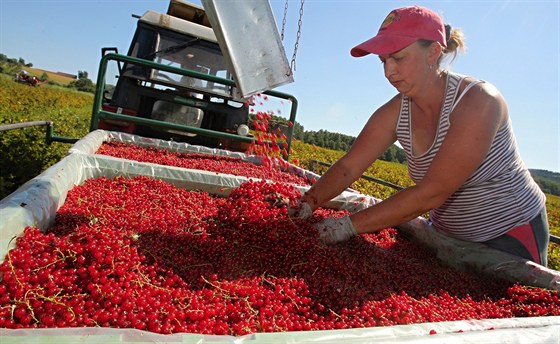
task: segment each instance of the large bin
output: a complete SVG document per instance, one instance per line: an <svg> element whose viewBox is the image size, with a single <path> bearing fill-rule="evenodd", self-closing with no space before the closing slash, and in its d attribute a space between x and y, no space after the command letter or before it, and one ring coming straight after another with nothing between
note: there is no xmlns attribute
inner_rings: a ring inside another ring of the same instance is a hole
<svg viewBox="0 0 560 344"><path fill-rule="evenodd" d="M384 342L472 343L476 342L509 343L560 343L560 316L545 317L454 321L343 330L287 332L277 333L258 333L239 337L192 334L185 333L169 335L162 335L134 329L90 328L23 329L0 329L0 343L143 343L147 342L176 343L349 343ZM70 150L70 154L0 202L0 254L3 259L10 247L12 237L21 234L26 226L36 226L44 230L53 222L56 212L64 203L68 191L90 178L143 175L161 179L182 188L203 190L215 194L224 195L248 179L241 177L137 162L93 154L104 140L132 140L142 144L167 145L173 149L205 150L205 147L189 147L174 143L155 141L138 137L114 135L108 132L99 131L80 141ZM444 237L421 218L398 227L417 240L433 246L439 256L450 264L484 273L490 273L529 284L557 289L560 282L560 273L513 257L508 257L507 264L483 264L479 256L464 254L472 251L473 247L466 248L467 244ZM336 198L329 206L340 208L355 209L358 201L365 205L379 201L351 190ZM492 257L500 253L480 245L473 249L476 254ZM231 154L224 151L215 151L206 153L221 154ZM434 329L438 335L429 335ZM84 147L91 147L87 152Z"/></svg>

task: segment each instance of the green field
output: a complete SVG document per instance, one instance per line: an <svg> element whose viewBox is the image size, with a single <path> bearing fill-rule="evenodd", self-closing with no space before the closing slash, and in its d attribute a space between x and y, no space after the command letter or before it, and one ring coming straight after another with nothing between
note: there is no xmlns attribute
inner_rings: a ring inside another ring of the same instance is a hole
<svg viewBox="0 0 560 344"><path fill-rule="evenodd" d="M14 82L11 76L0 74L0 125L37 120L49 120L54 122L55 135L78 138L87 135L93 100L92 94L46 85L32 87ZM11 166L0 171L0 198L4 198L21 184L40 173L63 157L69 148L68 144L61 143L45 144L45 127L34 127L0 133L0 149L3 153L0 159L0 166ZM296 141L293 145L290 162L295 163L307 169L311 160L317 160L333 163L344 153L322 148ZM403 186L409 186L413 183L408 177L406 166L401 164L382 161L377 161L364 174ZM382 199L389 197L395 190L379 184L361 179L351 187L361 192ZM551 233L560 236L560 197L547 194L547 210ZM549 267L560 271L560 245L549 244Z"/></svg>

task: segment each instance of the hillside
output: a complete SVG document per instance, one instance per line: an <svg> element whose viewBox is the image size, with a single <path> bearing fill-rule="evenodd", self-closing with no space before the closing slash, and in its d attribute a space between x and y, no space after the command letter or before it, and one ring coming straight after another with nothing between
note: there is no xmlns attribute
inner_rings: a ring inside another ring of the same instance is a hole
<svg viewBox="0 0 560 344"><path fill-rule="evenodd" d="M536 169L530 169L531 174L535 177L540 177L552 181L550 182L560 183L560 173L546 170Z"/></svg>
<svg viewBox="0 0 560 344"><path fill-rule="evenodd" d="M23 66L21 69L25 70L30 74L40 78L45 72L47 75L49 80L57 83L63 86L65 86L76 80L78 76L71 77L71 74L59 72L54 72L41 69Z"/></svg>
<svg viewBox="0 0 560 344"><path fill-rule="evenodd" d="M543 192L554 195L560 196L560 173L544 170L534 169L530 169L530 173L534 179L543 191Z"/></svg>

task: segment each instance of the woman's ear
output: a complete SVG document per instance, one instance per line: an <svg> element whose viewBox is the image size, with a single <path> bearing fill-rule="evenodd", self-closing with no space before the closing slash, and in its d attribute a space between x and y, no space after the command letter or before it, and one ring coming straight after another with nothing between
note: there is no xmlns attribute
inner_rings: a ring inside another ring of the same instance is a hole
<svg viewBox="0 0 560 344"><path fill-rule="evenodd" d="M441 55L443 51L443 48L440 43L436 42L432 42L432 43L429 48L429 55L428 57L430 66L431 65L436 65L438 61L438 60Z"/></svg>

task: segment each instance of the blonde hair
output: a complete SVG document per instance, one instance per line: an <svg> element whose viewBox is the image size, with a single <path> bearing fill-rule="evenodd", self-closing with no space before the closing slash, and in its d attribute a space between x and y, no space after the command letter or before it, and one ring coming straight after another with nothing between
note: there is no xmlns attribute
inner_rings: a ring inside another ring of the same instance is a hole
<svg viewBox="0 0 560 344"><path fill-rule="evenodd" d="M447 47L443 51L443 55L439 58L441 59L446 56L451 56L451 63L455 59L459 51L463 53L465 52L466 48L464 35L461 29L457 28L453 28L448 24L445 25L446 33L446 40Z"/></svg>
<svg viewBox="0 0 560 344"><path fill-rule="evenodd" d="M446 43L447 47L443 48L442 55L438 59L437 64L439 67L444 59L449 60L448 64L450 64L454 61L458 54L460 52L464 53L466 51L465 38L463 33L461 29L452 27L448 24L445 24L446 38ZM422 45L426 47L430 46L434 41L420 39L419 42Z"/></svg>

